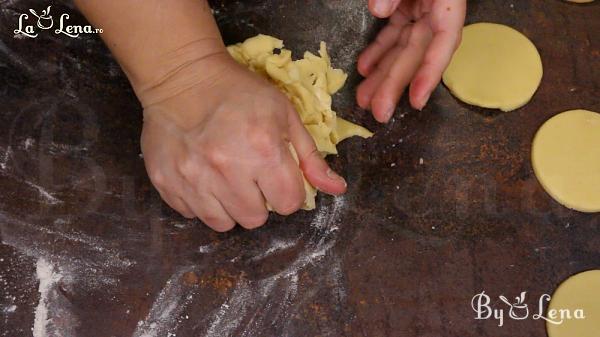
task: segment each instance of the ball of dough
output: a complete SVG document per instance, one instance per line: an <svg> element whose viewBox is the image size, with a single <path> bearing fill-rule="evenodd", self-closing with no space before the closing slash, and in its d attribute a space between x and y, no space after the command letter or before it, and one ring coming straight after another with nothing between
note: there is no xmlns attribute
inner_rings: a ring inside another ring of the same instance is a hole
<svg viewBox="0 0 600 337"><path fill-rule="evenodd" d="M581 273L571 277L561 284L552 297L548 310L556 310L558 317L552 320L557 322L561 319L559 310L563 310L566 316L566 308L571 315L571 319L566 319L560 324L553 324L547 321L546 326L549 337L598 337L600 332L600 270L593 270ZM579 309L583 310L584 319L576 319L575 311Z"/></svg>
<svg viewBox="0 0 600 337"><path fill-rule="evenodd" d="M239 63L267 79L275 85L287 96L298 113L305 127L315 142L317 148L323 157L332 154L337 154L336 145L347 138L357 136L368 138L373 135L370 131L360 126L340 118L332 108L332 96L342 88L347 78L346 74L340 69L333 68L325 43L321 42L318 56L306 51L302 60L292 60L292 52L284 47L283 41L271 36L260 34L243 42L226 47L233 58ZM304 179L306 197L302 209L309 210L316 208L315 199L317 191L308 181ZM290 151L297 162L298 160L295 149L290 143ZM268 210L272 208L267 204ZM279 49L279 53L273 52Z"/></svg>
<svg viewBox="0 0 600 337"><path fill-rule="evenodd" d="M443 82L457 98L466 103L486 108L491 108L509 111L516 109L526 104L532 97L540 84L543 72L541 58L533 43L522 34L507 26L491 23L476 23L464 27L461 44L455 53L448 68L443 75Z"/></svg>
<svg viewBox="0 0 600 337"><path fill-rule="evenodd" d="M600 212L600 113L584 110L571 110L557 115L547 121L538 131L533 141L532 152L532 165L538 180L544 188L556 201L569 208L583 212Z"/></svg>
<svg viewBox="0 0 600 337"><path fill-rule="evenodd" d="M567 0L565 1L576 3L590 3L594 1L595 0Z"/></svg>

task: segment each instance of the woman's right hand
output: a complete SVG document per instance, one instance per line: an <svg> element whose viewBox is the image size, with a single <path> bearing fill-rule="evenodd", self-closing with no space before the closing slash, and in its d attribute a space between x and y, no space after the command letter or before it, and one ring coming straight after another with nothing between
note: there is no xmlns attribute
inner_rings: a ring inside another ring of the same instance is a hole
<svg viewBox="0 0 600 337"><path fill-rule="evenodd" d="M266 201L280 214L287 215L299 210L305 198L302 173L312 185L324 192L337 195L346 192L345 180L333 172L318 152L313 141L290 102L274 85L239 65L224 50L196 62L188 63L157 84L135 89L144 107L144 123L142 135L142 149L147 170L151 180L165 201L173 208L188 218L197 217L216 231L232 230L236 222L246 228L255 228L264 224L268 215ZM300 163L295 161L289 150L290 142L296 150Z"/></svg>

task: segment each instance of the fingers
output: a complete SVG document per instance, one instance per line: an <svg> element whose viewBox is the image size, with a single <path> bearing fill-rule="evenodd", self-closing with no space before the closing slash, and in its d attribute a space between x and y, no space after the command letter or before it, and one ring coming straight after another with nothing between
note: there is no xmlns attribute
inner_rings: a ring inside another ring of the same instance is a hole
<svg viewBox="0 0 600 337"><path fill-rule="evenodd" d="M321 156L316 147L314 141L302 123L297 113L292 108L288 115L289 124L288 127L290 140L297 154L301 170L306 178L313 186L319 190L329 194L338 195L345 193L347 186L345 180L332 170L331 170L326 162Z"/></svg>
<svg viewBox="0 0 600 337"><path fill-rule="evenodd" d="M161 197L171 208L175 210L183 216L189 219L195 218L195 214L192 211L182 199L170 193L158 191Z"/></svg>
<svg viewBox="0 0 600 337"><path fill-rule="evenodd" d="M241 176L239 171L232 171L225 172L224 179L214 179L213 186L215 186L213 192L227 213L238 223L243 227L247 229L252 229L260 227L267 221L268 213L263 195L254 181L250 176Z"/></svg>
<svg viewBox="0 0 600 337"><path fill-rule="evenodd" d="M361 54L358 59L358 70L361 75L365 77L369 76L372 71L385 53L397 44L403 28L410 23L410 20L400 12L396 11L392 16L388 25L383 28L381 32L379 32L375 41L368 46Z"/></svg>
<svg viewBox="0 0 600 337"><path fill-rule="evenodd" d="M199 195L193 192L191 188L187 188L184 192L185 196L185 200L172 193L163 190L159 190L162 199L172 208L187 218L190 219L197 217L213 230L220 232L225 232L231 230L235 225L235 221L231 218L217 199L211 195Z"/></svg>
<svg viewBox="0 0 600 337"><path fill-rule="evenodd" d="M399 56L407 44L413 28L411 24L403 30L397 45L392 49L387 52L373 73L372 73L357 87L357 102L360 107L364 109L371 109L372 99ZM386 113L380 115L378 111L374 113L374 117L380 122L386 122L389 118ZM389 112L390 117L393 112L393 110Z"/></svg>
<svg viewBox="0 0 600 337"><path fill-rule="evenodd" d="M428 49L422 65L411 84L410 93L411 106L421 110L427 102L432 92L439 82L444 71L450 62L454 52L459 47L466 10L466 1L442 0L434 3L434 9L431 14L427 19L430 23L434 34L434 37Z"/></svg>
<svg viewBox="0 0 600 337"><path fill-rule="evenodd" d="M374 117L381 122L386 122L390 119L401 96L410 82L409 101L415 109L423 109L441 78L443 72L448 65L459 43L466 10L466 1L445 0L429 1L418 1L406 0L396 3L391 0L372 0L368 3L372 11L384 15L391 15L390 24L382 30L376 41L359 56L358 69L362 75L367 77L357 88L357 102L360 107L372 110ZM410 38L407 46L402 42L408 31ZM395 6L393 15L387 12L388 6ZM415 18L418 22L410 25L408 18Z"/></svg>
<svg viewBox="0 0 600 337"><path fill-rule="evenodd" d="M214 230L220 232L225 232L235 228L235 222L232 217L228 214L224 208L214 195L210 194L202 194L190 193L189 190L185 198L186 202L195 215L208 226Z"/></svg>
<svg viewBox="0 0 600 337"><path fill-rule="evenodd" d="M369 0L368 5L369 3L369 9L371 13L375 16L379 18L386 18L391 16L393 12L397 9L401 2L401 0Z"/></svg>
<svg viewBox="0 0 600 337"><path fill-rule="evenodd" d="M259 177L257 182L260 189L266 200L277 213L283 215L289 215L300 209L305 199L305 193L302 175L297 162L294 160L286 145L284 149L285 153L280 164L269 170L265 170L264 174Z"/></svg>
<svg viewBox="0 0 600 337"><path fill-rule="evenodd" d="M436 34L427 50L422 63L411 84L410 91L410 101L412 106L416 109L421 110L426 104L429 99L432 92L437 85L441 81L442 74L450 62L457 45L459 38L459 33L441 32Z"/></svg>
<svg viewBox="0 0 600 337"><path fill-rule="evenodd" d="M407 45L398 56L384 79L379 86L376 93L373 97L371 107L374 115L383 120L388 121L393 113L400 98L405 88L413 77L422 62L425 53L432 37L432 33L428 26L422 21L418 21L413 28Z"/></svg>
<svg viewBox="0 0 600 337"><path fill-rule="evenodd" d="M371 102L373 97L392 65L394 60L401 52L403 48L398 46L388 52L381 62L378 64L376 69L364 80L360 83L357 89L357 102L360 107L364 109L371 109ZM384 118L379 118L379 116L374 116L379 121L384 123Z"/></svg>
<svg viewBox="0 0 600 337"><path fill-rule="evenodd" d="M157 169L158 165L156 165L151 162L146 162L146 165L150 179L153 184L156 188L164 202L183 216L190 219L195 217L194 213L187 205L183 199L178 196L179 194L173 188L174 184L169 182L167 177L174 175L170 172L176 171L170 166L165 170ZM177 179L177 184L181 184L181 181Z"/></svg>

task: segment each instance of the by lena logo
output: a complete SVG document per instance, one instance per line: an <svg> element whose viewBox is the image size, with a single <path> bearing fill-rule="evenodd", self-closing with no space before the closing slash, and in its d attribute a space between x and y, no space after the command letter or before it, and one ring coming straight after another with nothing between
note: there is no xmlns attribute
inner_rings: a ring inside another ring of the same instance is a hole
<svg viewBox="0 0 600 337"><path fill-rule="evenodd" d="M30 19L29 15L24 13L19 16L18 25L18 29L13 30L15 38L23 37L30 38L35 38L39 35L38 30L51 30L54 26L54 20L51 14L51 6L49 6L38 14L33 8L28 11L34 16ZM58 27L54 31L55 34L60 35L65 35L72 38L76 38L83 34L103 33L102 28L95 28L90 25L72 25L68 24L69 14L64 13L59 16ZM37 19L34 25L31 21Z"/></svg>
<svg viewBox="0 0 600 337"><path fill-rule="evenodd" d="M471 301L471 305L476 314L475 319L480 320L494 319L498 321L498 326L502 327L504 323L506 309L508 309L508 318L515 320L525 320L530 318L530 312L528 304L526 302L526 292L522 292L519 296L516 297L514 302L509 301L505 296L501 295L498 297L500 301L506 304L507 308L492 308L490 296L483 291L474 296ZM551 300L551 296L547 294L543 294L538 301L537 313L531 315L531 319L536 320L544 320L551 324L558 325L562 324L565 320L582 320L586 318L583 309L549 309L544 317L545 304Z"/></svg>

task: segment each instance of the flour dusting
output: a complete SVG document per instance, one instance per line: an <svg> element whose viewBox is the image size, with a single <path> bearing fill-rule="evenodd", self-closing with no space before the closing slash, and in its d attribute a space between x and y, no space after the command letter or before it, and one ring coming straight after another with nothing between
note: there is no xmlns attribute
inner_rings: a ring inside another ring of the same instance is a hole
<svg viewBox="0 0 600 337"><path fill-rule="evenodd" d="M13 304L8 306L2 311L5 313L14 313L16 311L17 307L17 306Z"/></svg>
<svg viewBox="0 0 600 337"><path fill-rule="evenodd" d="M63 276L57 271L53 265L43 258L37 260L36 270L36 274L39 281L39 288L40 298L39 303L35 311L35 317L33 329L33 337L48 337L49 313L50 294L56 287L56 286Z"/></svg>
<svg viewBox="0 0 600 337"><path fill-rule="evenodd" d="M302 303L302 298L299 298L299 274L308 268L318 268L318 273L336 287L334 296L339 301L343 301L345 297L342 281L341 263L338 256L331 251L337 241L338 225L338 218L346 204L344 197L336 197L332 205L328 207L321 207L317 212L311 224L314 231L296 258L284 269L266 278L256 281L240 280L226 301L212 313L209 326L203 336L210 337L216 337L236 335L247 337L259 335L263 329L277 325L281 326L281 333L285 334L290 317L296 313ZM274 240L266 252L258 255L250 260L262 260L279 251L292 248L300 244L299 241L290 241ZM315 294L314 290L301 294L305 296L311 296Z"/></svg>
<svg viewBox="0 0 600 337"><path fill-rule="evenodd" d="M132 337L153 337L174 336L180 323L182 314L186 308L192 301L196 288L191 286L184 285L183 278L184 274L195 271L193 267L186 267L178 270L166 283L154 302L150 311L145 319L137 324L138 326Z"/></svg>
<svg viewBox="0 0 600 337"><path fill-rule="evenodd" d="M199 247L198 248L198 252L203 254L207 254L212 253L215 249L216 248L214 244L206 244L208 245L203 245Z"/></svg>
<svg viewBox="0 0 600 337"><path fill-rule="evenodd" d="M9 145L4 152L0 159L0 169L5 170L7 169L7 165L11 156L12 156L12 149Z"/></svg>
<svg viewBox="0 0 600 337"><path fill-rule="evenodd" d="M75 145L56 143L52 142L54 143L50 143L47 147L48 152L52 154L68 154L79 153L83 152L88 151L88 148L84 146L79 145Z"/></svg>
<svg viewBox="0 0 600 337"><path fill-rule="evenodd" d="M63 201L57 198L49 192L42 187L29 181L25 180L23 181L29 186L33 188L38 191L40 196L49 204L59 204L63 202Z"/></svg>
<svg viewBox="0 0 600 337"><path fill-rule="evenodd" d="M60 264L62 269L78 275L84 282L93 287L108 285L115 286L118 281L105 275L108 270L112 274L124 272L135 263L127 258L122 257L118 249L107 246L99 240L86 234L75 232L68 233L54 230L43 226L29 223L7 216L0 212L0 235L3 243L13 247L29 257L50 259ZM76 245L85 252L75 256L65 255L62 250L56 250L61 244Z"/></svg>
<svg viewBox="0 0 600 337"><path fill-rule="evenodd" d="M25 150L29 150L35 143L35 139L31 138L27 138L23 143L23 147Z"/></svg>
<svg viewBox="0 0 600 337"><path fill-rule="evenodd" d="M252 294L252 290L246 282L240 282L227 301L221 305L211 320L211 323L205 335L207 337L227 336L234 332L238 328L246 313L248 307L251 303L253 299Z"/></svg>
<svg viewBox="0 0 600 337"><path fill-rule="evenodd" d="M344 196L338 196L334 198L333 205L329 208L323 208L319 209L315 217L311 223L311 226L320 229L325 229L329 233L333 232L338 230L339 228L333 218L337 217L341 210L341 209L345 207L346 201Z"/></svg>
<svg viewBox="0 0 600 337"><path fill-rule="evenodd" d="M270 244L270 247L266 251L255 256L249 260L256 261L261 260L273 255L278 252L286 250L292 248L298 244L298 240L293 240L287 241L279 239L273 239Z"/></svg>

